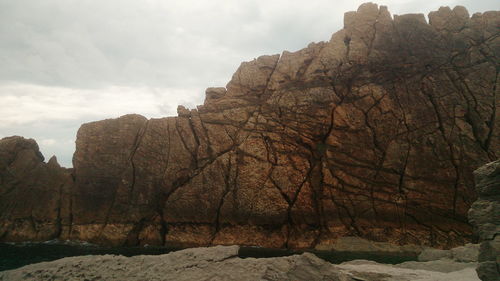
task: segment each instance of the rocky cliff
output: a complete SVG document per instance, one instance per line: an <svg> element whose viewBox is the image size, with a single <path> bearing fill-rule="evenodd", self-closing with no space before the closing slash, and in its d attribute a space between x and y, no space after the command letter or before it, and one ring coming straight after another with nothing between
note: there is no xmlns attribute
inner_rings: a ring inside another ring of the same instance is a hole
<svg viewBox="0 0 500 281"><path fill-rule="evenodd" d="M35 140L19 137L8 137L0 140L0 241L42 241L61 236L62 225L69 223L68 218L71 201L70 196L74 186L70 170L60 167L54 156L46 164Z"/></svg>
<svg viewBox="0 0 500 281"><path fill-rule="evenodd" d="M0 239L5 241L55 238L84 240L104 244L140 244L193 245L234 244L273 247L305 248L328 244L343 236L358 236L372 240L449 247L472 240L472 233L466 214L472 202L476 199L472 170L499 157L500 147L499 98L500 12L487 12L470 16L464 7L443 8L429 14L429 24L421 13L391 17L386 7L368 3L345 15L343 29L335 33L328 42L312 43L300 51L261 57L241 65L225 88L208 88L204 105L192 110L179 106L177 117L148 120L140 115L129 115L82 125L78 133L72 171L59 169L55 176L48 176L55 164L42 164L39 156L30 156L34 164L17 173L17 160L2 160L0 194ZM0 142L0 150L23 157L25 149L9 146L10 138ZM39 228L55 229L40 236ZM41 169L45 171L41 177L32 174ZM72 180L68 185L66 179L71 174Z"/></svg>
<svg viewBox="0 0 500 281"><path fill-rule="evenodd" d="M500 160L482 166L474 172L476 184L476 188L478 195L478 200L473 203L469 212L469 220L473 225L481 241L479 252L479 265L476 270L481 280L486 281L500 281Z"/></svg>

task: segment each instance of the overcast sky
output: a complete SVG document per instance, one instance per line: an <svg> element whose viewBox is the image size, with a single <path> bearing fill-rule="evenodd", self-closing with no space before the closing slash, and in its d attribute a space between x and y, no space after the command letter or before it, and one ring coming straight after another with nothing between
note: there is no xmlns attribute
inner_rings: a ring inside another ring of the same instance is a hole
<svg viewBox="0 0 500 281"><path fill-rule="evenodd" d="M0 0L0 138L15 135L36 139L47 161L54 153L63 166L70 167L76 133L81 123L120 116L129 113L139 113L149 118L175 115L178 103L192 108L203 102L205 88L212 86L225 86L241 62L251 60L261 55L280 53L284 50L294 51L305 47L311 42L325 41L342 26L344 12L354 10L364 1L309 0L305 1L281 0L196 0L169 1L158 0ZM471 13L500 9L500 0L388 0L376 2L381 5L387 5L392 14L427 13L442 6L464 5Z"/></svg>

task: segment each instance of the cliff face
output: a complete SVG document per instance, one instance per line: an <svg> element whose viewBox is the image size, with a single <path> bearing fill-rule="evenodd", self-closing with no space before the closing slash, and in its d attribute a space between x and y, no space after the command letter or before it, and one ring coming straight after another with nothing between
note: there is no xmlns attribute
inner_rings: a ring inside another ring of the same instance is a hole
<svg viewBox="0 0 500 281"><path fill-rule="evenodd" d="M368 3L345 15L343 29L334 34L329 42L313 43L298 52L262 57L243 63L225 88L208 88L204 105L192 110L179 106L177 117L148 120L140 115L129 115L82 125L77 137L73 177L68 196L59 195L58 199L26 201L30 208L55 208L62 211L46 221L35 219L36 223L58 226L53 238L85 240L105 244L152 244L185 245L233 244L299 248L331 243L341 236L359 236L373 240L450 247L470 240L472 233L465 214L476 197L472 170L498 157L500 147L499 98L500 12L487 12L470 17L464 7L444 8L429 14L429 25L423 15L412 14L392 17L384 6ZM0 216L2 240L13 240L13 236L29 240L42 238L28 228L23 228L23 236L14 236L20 229L12 224L16 219L27 225L31 217L3 210ZM2 191L0 201L9 202L23 197ZM2 189L12 185L2 176ZM14 184L12 190L23 190Z"/></svg>
<svg viewBox="0 0 500 281"><path fill-rule="evenodd" d="M71 200L70 195L73 185L73 180L69 170L60 167L55 157L51 158L48 163L44 163L44 158L40 152L38 146L34 140L20 137L8 137L0 140L0 241L28 241L32 240L41 241L48 240L59 236L63 224L68 224Z"/></svg>

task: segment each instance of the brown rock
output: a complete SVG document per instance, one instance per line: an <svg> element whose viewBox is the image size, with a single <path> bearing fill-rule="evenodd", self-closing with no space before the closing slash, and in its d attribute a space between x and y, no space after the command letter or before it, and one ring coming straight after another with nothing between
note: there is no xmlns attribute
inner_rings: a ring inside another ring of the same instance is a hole
<svg viewBox="0 0 500 281"><path fill-rule="evenodd" d="M62 229L67 225L71 224L70 206L73 184L70 170L60 167L55 157L51 158L47 164L43 162L44 158L40 152L37 143L32 139L25 139L21 137L16 136L0 139L0 240L7 241L20 241L33 240L40 241L53 239L59 237L62 233Z"/></svg>
<svg viewBox="0 0 500 281"><path fill-rule="evenodd" d="M471 172L481 165L497 158L500 145L498 114L498 61L500 42L497 35L500 12L488 12L470 17L463 8L445 9L431 14L431 23L427 24L423 15L403 15L392 18L386 7L369 3L361 5L357 12L346 13L344 29L334 34L329 42L314 43L299 51L261 57L241 65L225 88L208 88L205 103L192 111L180 106L177 117L146 120L143 116L133 115L86 124L79 129L74 162L75 184L71 204L72 224L61 231L61 237L107 244L153 244L186 245L234 244L273 247L309 248L319 244L331 244L340 237L356 236L375 241L449 248L470 241L473 235L465 214L476 197ZM33 233L26 229L26 237L33 237ZM8 228L6 241L14 228Z"/></svg>

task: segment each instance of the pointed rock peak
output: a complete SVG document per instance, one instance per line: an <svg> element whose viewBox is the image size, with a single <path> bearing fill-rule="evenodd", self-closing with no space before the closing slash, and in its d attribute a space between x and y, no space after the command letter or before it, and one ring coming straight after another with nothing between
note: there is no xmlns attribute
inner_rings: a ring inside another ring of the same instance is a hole
<svg viewBox="0 0 500 281"><path fill-rule="evenodd" d="M47 163L49 166L54 167L60 167L60 165L57 160L57 158L54 154L49 160Z"/></svg>

